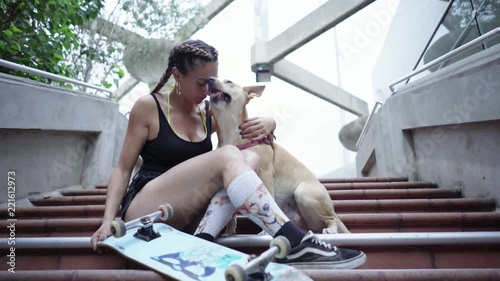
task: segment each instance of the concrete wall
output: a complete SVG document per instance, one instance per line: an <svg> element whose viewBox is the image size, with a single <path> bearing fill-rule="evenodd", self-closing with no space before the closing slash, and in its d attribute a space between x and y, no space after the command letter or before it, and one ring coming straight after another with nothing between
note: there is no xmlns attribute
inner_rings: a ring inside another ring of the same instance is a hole
<svg viewBox="0 0 500 281"><path fill-rule="evenodd" d="M407 176L413 180L421 180L434 182L445 188L461 188L466 196L493 197L500 203L500 146L500 75L500 46L496 46L465 59L400 88L397 93L391 96L375 115L364 140L361 144L356 157L357 174L367 176Z"/></svg>
<svg viewBox="0 0 500 281"><path fill-rule="evenodd" d="M500 120L497 120L451 126L417 129L413 131L413 139L416 144L422 144L421 148L415 150L415 159L422 159L415 164L416 173L428 181L441 183L440 186L446 188L462 188L466 196L473 196L486 197L496 194L500 203L500 177L498 173L500 169L500 150L499 146L500 138ZM438 141L432 141L437 132L441 136Z"/></svg>
<svg viewBox="0 0 500 281"><path fill-rule="evenodd" d="M393 81L412 71L416 64L435 28L438 24L448 4L447 1L428 0L408 1L399 1L399 5L397 11L394 16L383 47L378 56L377 62L372 72L372 84L374 93L374 100L384 102L391 94L387 85Z"/></svg>
<svg viewBox="0 0 500 281"><path fill-rule="evenodd" d="M16 171L16 198L23 198L34 192L45 192L69 186L80 185L88 189L100 183L106 183L113 168L116 164L126 128L126 118L119 113L118 104L93 96L6 75L0 75L0 173L6 177L8 171ZM7 194L6 181L1 186L0 192ZM7 197L2 195L0 202L5 202Z"/></svg>

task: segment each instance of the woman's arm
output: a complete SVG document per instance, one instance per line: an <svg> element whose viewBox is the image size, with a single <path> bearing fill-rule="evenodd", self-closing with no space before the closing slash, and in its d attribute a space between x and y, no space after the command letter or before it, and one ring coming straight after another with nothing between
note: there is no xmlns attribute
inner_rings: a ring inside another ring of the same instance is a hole
<svg viewBox="0 0 500 281"><path fill-rule="evenodd" d="M111 223L115 218L128 185L131 173L141 150L148 137L148 116L155 110L152 110L146 96L138 100L133 107L129 118L127 131L125 137L117 167L113 171L109 180L107 191L106 200L105 211L102 224L100 228L92 237L92 245L95 250L97 241L107 237L110 233L110 227Z"/></svg>
<svg viewBox="0 0 500 281"><path fill-rule="evenodd" d="M256 117L248 119L244 124L240 125L241 136L246 139L257 140L270 136L270 135L274 137L273 133L276 128L276 123L274 119L270 117Z"/></svg>

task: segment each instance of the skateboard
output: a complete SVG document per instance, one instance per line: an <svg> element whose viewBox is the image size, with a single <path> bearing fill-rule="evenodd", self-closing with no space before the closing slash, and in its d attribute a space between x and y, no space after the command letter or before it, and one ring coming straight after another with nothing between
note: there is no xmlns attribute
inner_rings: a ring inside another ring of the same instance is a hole
<svg viewBox="0 0 500 281"><path fill-rule="evenodd" d="M126 258L133 260L165 276L181 280L204 280L208 281L217 280L239 281L258 280L274 281L283 280L295 280L299 281L312 280L308 276L294 268L286 265L270 262L275 257L284 257L290 252L290 244L286 238L278 237L272 240L270 248L258 256L252 256L218 244L210 242L186 233L179 231L163 222L155 222L161 220L166 221L173 216L173 211L170 205L166 204L160 206L158 211L126 223L118 219L113 222L111 231L113 235L98 244L113 249Z"/></svg>

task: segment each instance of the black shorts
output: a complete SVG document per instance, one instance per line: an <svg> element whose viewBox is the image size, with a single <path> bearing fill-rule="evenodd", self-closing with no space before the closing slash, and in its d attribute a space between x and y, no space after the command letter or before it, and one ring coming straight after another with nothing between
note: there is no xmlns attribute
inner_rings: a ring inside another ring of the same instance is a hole
<svg viewBox="0 0 500 281"><path fill-rule="evenodd" d="M140 170L134 177L122 201L121 208L121 219L124 220L125 215L128 208L134 198L139 191L150 181L162 174L161 172L151 171L144 170L144 171Z"/></svg>

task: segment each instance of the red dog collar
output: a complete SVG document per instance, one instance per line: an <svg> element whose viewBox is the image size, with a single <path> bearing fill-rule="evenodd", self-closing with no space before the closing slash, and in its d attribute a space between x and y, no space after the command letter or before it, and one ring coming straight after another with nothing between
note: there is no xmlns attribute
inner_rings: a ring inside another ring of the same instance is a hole
<svg viewBox="0 0 500 281"><path fill-rule="evenodd" d="M264 144L271 145L271 144L268 138L266 136L265 138L258 140L256 140L243 144L236 146L241 150L243 150L260 144Z"/></svg>

